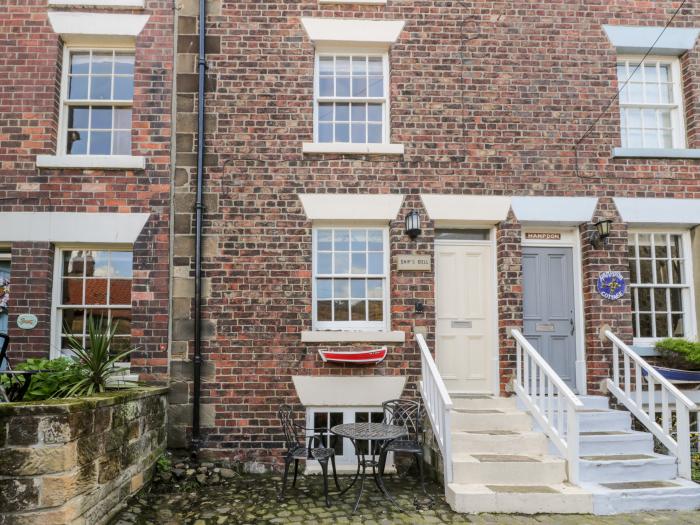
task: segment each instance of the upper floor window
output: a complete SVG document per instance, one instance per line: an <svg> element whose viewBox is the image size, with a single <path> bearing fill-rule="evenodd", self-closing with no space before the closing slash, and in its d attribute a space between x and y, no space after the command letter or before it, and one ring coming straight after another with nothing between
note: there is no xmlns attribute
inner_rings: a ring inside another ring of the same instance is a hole
<svg viewBox="0 0 700 525"><path fill-rule="evenodd" d="M313 310L314 328L318 330L373 330L382 331L387 329L388 309L388 228L324 227L315 229L313 246L314 260L314 295Z"/></svg>
<svg viewBox="0 0 700 525"><path fill-rule="evenodd" d="M388 94L388 54L331 54L319 53L316 58L315 101L314 113L315 117L314 141L318 143L337 143L376 144L389 143Z"/></svg>
<svg viewBox="0 0 700 525"><path fill-rule="evenodd" d="M61 140L60 151L70 155L131 155L132 110L134 89L134 50L98 49L67 49L65 58L62 90L61 119Z"/></svg>
<svg viewBox="0 0 700 525"><path fill-rule="evenodd" d="M617 71L619 86L628 81L620 94L622 148L686 148L682 98L680 66L678 59L673 57L648 57L640 66L640 58L622 57L618 60Z"/></svg>

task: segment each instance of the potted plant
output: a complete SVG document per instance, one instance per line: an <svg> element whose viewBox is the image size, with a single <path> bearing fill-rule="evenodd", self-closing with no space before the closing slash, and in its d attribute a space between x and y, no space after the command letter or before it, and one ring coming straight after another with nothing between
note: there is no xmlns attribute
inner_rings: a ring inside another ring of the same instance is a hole
<svg viewBox="0 0 700 525"><path fill-rule="evenodd" d="M663 376L674 383L695 383L700 382L700 343L676 338L668 338L657 342L655 347L659 355L657 362L653 367Z"/></svg>

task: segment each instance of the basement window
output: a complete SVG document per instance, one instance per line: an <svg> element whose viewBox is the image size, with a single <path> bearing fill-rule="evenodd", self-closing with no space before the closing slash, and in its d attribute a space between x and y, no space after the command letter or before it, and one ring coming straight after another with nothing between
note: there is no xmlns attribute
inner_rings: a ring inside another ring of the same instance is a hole
<svg viewBox="0 0 700 525"><path fill-rule="evenodd" d="M336 463L353 465L357 463L355 450L349 439L340 437L331 433L330 429L334 426L342 424L371 422L380 424L383 420L383 410L378 407L345 408L337 407L307 408L307 429L313 429L314 435L323 440L323 446L334 448L336 455ZM358 450L366 454L378 444L371 441L357 441Z"/></svg>

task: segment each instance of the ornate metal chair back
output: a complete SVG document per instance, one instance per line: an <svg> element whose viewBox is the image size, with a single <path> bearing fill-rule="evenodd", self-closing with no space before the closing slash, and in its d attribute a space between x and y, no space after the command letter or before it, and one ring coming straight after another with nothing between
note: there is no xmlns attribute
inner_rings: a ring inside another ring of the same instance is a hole
<svg viewBox="0 0 700 525"><path fill-rule="evenodd" d="M285 438L286 447L291 450L300 446L304 446L304 442L300 438L297 432L297 427L294 422L292 414L293 410L291 406L285 404L280 407L278 411L278 416L280 420Z"/></svg>
<svg viewBox="0 0 700 525"><path fill-rule="evenodd" d="M10 338L8 334L0 332L0 370L10 370L10 365L9 360L7 357L7 351L9 346Z"/></svg>
<svg viewBox="0 0 700 525"><path fill-rule="evenodd" d="M384 419L385 423L405 427L408 433L407 439L413 440L421 442L423 436L422 421L422 405L420 401L395 399L387 401L383 403Z"/></svg>

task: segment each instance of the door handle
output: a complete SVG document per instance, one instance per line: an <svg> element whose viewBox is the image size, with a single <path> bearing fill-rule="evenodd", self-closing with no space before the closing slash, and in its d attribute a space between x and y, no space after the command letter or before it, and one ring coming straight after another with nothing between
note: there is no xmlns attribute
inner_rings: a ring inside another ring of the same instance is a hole
<svg viewBox="0 0 700 525"><path fill-rule="evenodd" d="M573 318L570 318L570 335L574 335L575 328L575 324Z"/></svg>

